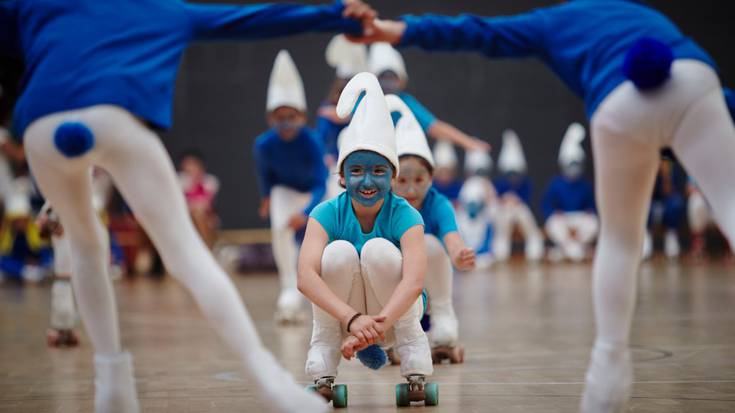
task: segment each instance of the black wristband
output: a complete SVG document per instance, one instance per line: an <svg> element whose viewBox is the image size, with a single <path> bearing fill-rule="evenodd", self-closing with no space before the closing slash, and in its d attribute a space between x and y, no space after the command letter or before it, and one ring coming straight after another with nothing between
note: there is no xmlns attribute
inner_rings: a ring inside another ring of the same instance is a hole
<svg viewBox="0 0 735 413"><path fill-rule="evenodd" d="M347 324L347 329L346 327L347 332L350 332L350 328L352 323L358 318L361 316L362 316L362 314L358 312L351 318Z"/></svg>

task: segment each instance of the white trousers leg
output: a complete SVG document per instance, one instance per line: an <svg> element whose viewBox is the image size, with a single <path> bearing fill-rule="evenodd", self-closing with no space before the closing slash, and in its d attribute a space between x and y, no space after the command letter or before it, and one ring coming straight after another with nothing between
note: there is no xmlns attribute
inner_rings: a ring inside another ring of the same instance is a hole
<svg viewBox="0 0 735 413"><path fill-rule="evenodd" d="M252 322L233 284L216 262L198 235L189 216L183 194L179 189L173 165L159 138L128 112L118 107L103 105L44 117L34 122L27 130L24 138L25 148L32 171L43 193L58 213L70 241L72 257L72 278L80 313L96 351L102 357L117 357L120 353L118 325L108 268L107 234L97 218L92 205L90 167L95 164L109 172L117 186L158 249L169 272L186 285L210 323L242 362L249 377L255 382L259 393L277 411L292 411L298 406L311 411L323 411L323 404L317 398L302 391L282 369L263 346ZM78 158L68 158L60 153L54 145L54 133L60 124L69 120L83 122L92 132L95 139L93 148Z"/></svg>
<svg viewBox="0 0 735 413"><path fill-rule="evenodd" d="M277 307L284 317L289 319L297 316L301 309L303 301L302 295L297 291L297 248L294 236L295 232L287 225L290 217L306 208L311 199L311 193L304 193L282 186L276 186L271 189L270 204L270 213L272 240L272 249L279 275L281 290L278 300Z"/></svg>
<svg viewBox="0 0 735 413"><path fill-rule="evenodd" d="M543 238L532 213L526 204L521 203L510 205L501 205L497 211L496 220L495 237L493 243L493 251L498 259L502 261L509 259L511 252L513 227L517 224L524 238L526 259L534 261L540 259L543 254Z"/></svg>
<svg viewBox="0 0 735 413"><path fill-rule="evenodd" d="M453 268L451 260L439 239L432 235L425 235L428 260L427 274L425 280L425 286L429 296L429 306L431 317L431 324L430 337L433 346L455 346L458 338L458 323L453 306L452 298L453 286Z"/></svg>
<svg viewBox="0 0 735 413"><path fill-rule="evenodd" d="M704 197L700 192L696 191L689 195L687 209L689 226L693 234L700 234L704 232L710 221L710 210Z"/></svg>
<svg viewBox="0 0 735 413"><path fill-rule="evenodd" d="M553 243L562 248L566 257L575 260L583 259L588 245L595 239L598 229L598 223L597 218L594 214L583 212L568 212L555 214L549 217L545 225L546 232ZM572 237L572 232L576 234Z"/></svg>
<svg viewBox="0 0 735 413"><path fill-rule="evenodd" d="M365 283L366 306L369 314L376 314L386 305L402 277L402 256L400 250L387 240L380 238L376 238L366 242L361 251L361 268ZM401 360L401 375L406 376L418 374L425 375L432 375L433 369L431 351L427 337L420 324L420 320L423 311L422 298L418 297L415 303L393 326L393 333L395 337L395 350Z"/></svg>

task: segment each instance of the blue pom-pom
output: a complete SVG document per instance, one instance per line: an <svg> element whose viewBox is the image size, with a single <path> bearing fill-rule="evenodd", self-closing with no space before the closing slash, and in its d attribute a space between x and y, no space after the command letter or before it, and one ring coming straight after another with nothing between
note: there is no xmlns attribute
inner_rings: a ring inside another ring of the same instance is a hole
<svg viewBox="0 0 735 413"><path fill-rule="evenodd" d="M361 363L370 369L377 370L384 366L387 362L387 356L384 350L377 345L373 344L360 351L358 351L356 356Z"/></svg>
<svg viewBox="0 0 735 413"><path fill-rule="evenodd" d="M71 158L80 156L89 151L94 145L94 136L92 132L87 126L82 123L76 122L63 122L56 130L54 136L54 141L55 145L60 152L66 156Z"/></svg>
<svg viewBox="0 0 735 413"><path fill-rule="evenodd" d="M635 42L626 55L623 66L623 72L625 76L633 82L638 89L644 91L653 89L658 87L667 81L670 76L671 68L674 58L673 53L667 45L656 39L644 37Z"/></svg>

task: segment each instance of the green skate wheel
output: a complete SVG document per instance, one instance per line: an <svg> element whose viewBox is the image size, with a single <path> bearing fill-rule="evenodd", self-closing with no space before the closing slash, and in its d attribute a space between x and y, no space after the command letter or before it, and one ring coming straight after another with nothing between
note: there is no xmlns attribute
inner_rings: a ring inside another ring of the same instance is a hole
<svg viewBox="0 0 735 413"><path fill-rule="evenodd" d="M332 386L333 395L332 398L333 407L338 408L342 408L347 407L348 401L347 385L342 384Z"/></svg>
<svg viewBox="0 0 735 413"><path fill-rule="evenodd" d="M308 385L306 388L307 391L317 392L317 388L316 385Z"/></svg>
<svg viewBox="0 0 735 413"><path fill-rule="evenodd" d="M424 387L425 403L426 406L434 406L438 405L439 399L439 388L437 383L430 382L432 383L426 383Z"/></svg>
<svg viewBox="0 0 735 413"><path fill-rule="evenodd" d="M399 407L405 407L410 405L409 392L409 385L406 383L396 384L395 394L396 396L396 405Z"/></svg>

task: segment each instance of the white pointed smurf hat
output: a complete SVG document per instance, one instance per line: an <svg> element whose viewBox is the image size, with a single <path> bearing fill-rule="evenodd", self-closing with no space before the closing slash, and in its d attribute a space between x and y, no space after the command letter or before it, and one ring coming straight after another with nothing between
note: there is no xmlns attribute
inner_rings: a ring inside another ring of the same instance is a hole
<svg viewBox="0 0 735 413"><path fill-rule="evenodd" d="M368 70L367 57L367 47L362 44L358 44L348 41L344 35L340 34L332 38L327 47L325 53L325 58L328 64L336 70L336 76L342 79L348 79L357 74Z"/></svg>
<svg viewBox="0 0 735 413"><path fill-rule="evenodd" d="M452 144L448 142L444 141L440 141L435 144L433 154L436 166L437 167L443 167L452 169L456 167L457 163L457 156L454 148Z"/></svg>
<svg viewBox="0 0 735 413"><path fill-rule="evenodd" d="M296 66L289 53L285 50L281 50L276 57L270 76L267 93L267 99L266 110L269 112L284 106L291 107L301 111L306 111L307 108L303 82Z"/></svg>
<svg viewBox="0 0 735 413"><path fill-rule="evenodd" d="M485 202L490 194L488 181L484 178L479 176L474 176L467 179L462 186L459 195L459 199L463 204L467 204L471 202Z"/></svg>
<svg viewBox="0 0 735 413"><path fill-rule="evenodd" d="M397 154L399 158L405 155L412 155L420 157L427 161L433 169L435 166L434 159L423 130L412 112L404 102L397 96L392 94L386 96L388 108L391 112L399 112L401 116L398 121L395 127L396 142Z"/></svg>
<svg viewBox="0 0 735 413"><path fill-rule="evenodd" d="M377 76L384 72L389 70L395 73L400 79L405 80L409 78L406 70L405 63L400 53L393 46L386 42L377 42L371 45L368 59L370 71Z"/></svg>
<svg viewBox="0 0 735 413"><path fill-rule="evenodd" d="M492 168L492 159L490 155L487 151L483 150L476 149L466 152L465 161L465 172L469 174L476 174L481 171L485 173L489 173Z"/></svg>
<svg viewBox="0 0 735 413"><path fill-rule="evenodd" d="M585 138L586 134L585 128L580 124L575 122L570 125L567 130L562 141L560 148L558 159L560 166L564 167L576 162L582 162L585 160L586 156L584 149L581 144Z"/></svg>
<svg viewBox="0 0 735 413"><path fill-rule="evenodd" d="M337 115L342 118L348 118L352 113L352 118L346 132L341 137L338 161L339 170L342 170L342 165L344 161L351 153L363 150L375 152L385 157L394 167L397 175L399 168L399 163L396 148L395 130L385 97L376 77L372 73L363 72L353 77L346 85L337 103ZM359 98L364 92L364 96L353 113L353 109Z"/></svg>
<svg viewBox="0 0 735 413"><path fill-rule="evenodd" d="M506 173L514 172L519 173L525 173L527 168L526 161L521 143L519 138L515 131L508 129L503 132L503 145L499 157L498 166L501 172Z"/></svg>

